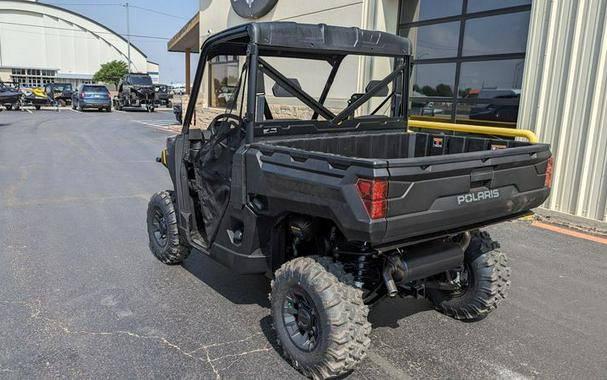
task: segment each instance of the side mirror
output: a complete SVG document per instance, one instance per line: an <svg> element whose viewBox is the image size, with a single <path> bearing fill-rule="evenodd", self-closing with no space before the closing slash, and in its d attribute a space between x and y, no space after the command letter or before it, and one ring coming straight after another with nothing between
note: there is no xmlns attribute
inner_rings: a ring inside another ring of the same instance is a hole
<svg viewBox="0 0 607 380"><path fill-rule="evenodd" d="M293 97L295 96L288 91L288 90L283 87L277 82L272 86L272 92L275 97ZM294 88L295 87L301 90L302 88L300 82L295 78L288 78L288 80Z"/></svg>
<svg viewBox="0 0 607 380"><path fill-rule="evenodd" d="M389 92L388 86L387 85L383 87L380 90L374 94L373 97L384 97L388 96ZM365 92L367 92L374 87L378 85L382 81L378 80L371 80L367 85L365 89Z"/></svg>

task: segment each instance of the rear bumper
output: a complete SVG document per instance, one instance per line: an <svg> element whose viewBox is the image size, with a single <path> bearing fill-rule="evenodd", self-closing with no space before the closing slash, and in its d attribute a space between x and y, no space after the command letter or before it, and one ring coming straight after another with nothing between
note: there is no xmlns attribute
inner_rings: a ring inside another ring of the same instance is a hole
<svg viewBox="0 0 607 380"><path fill-rule="evenodd" d="M102 108L111 107L111 101L108 99L83 100L85 99L78 101L78 105L82 107L83 108Z"/></svg>
<svg viewBox="0 0 607 380"><path fill-rule="evenodd" d="M480 200L465 204L460 204L457 195L436 199L431 208L426 211L396 216L388 218L384 242L408 240L445 231L460 231L472 229L510 219L526 214L530 210L539 206L546 200L550 192L550 188L542 188L519 193L513 185L497 189L500 195L497 199Z"/></svg>

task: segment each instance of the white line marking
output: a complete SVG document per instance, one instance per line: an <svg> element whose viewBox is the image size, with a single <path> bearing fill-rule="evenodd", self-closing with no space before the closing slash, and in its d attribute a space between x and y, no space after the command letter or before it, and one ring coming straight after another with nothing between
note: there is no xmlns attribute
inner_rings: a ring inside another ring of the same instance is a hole
<svg viewBox="0 0 607 380"><path fill-rule="evenodd" d="M134 122L156 129L167 132L172 133L177 133L177 132L170 129L168 125L160 125L151 123L146 121L138 120L134 120Z"/></svg>

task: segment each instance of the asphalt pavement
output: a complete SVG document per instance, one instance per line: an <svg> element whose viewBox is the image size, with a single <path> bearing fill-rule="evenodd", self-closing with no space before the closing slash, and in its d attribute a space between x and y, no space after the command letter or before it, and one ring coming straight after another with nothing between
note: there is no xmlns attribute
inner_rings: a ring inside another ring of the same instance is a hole
<svg viewBox="0 0 607 380"><path fill-rule="evenodd" d="M200 254L193 254L180 266L164 266L148 250L144 213L151 193L172 187L167 171L155 161L169 133L172 113L76 112L64 108L59 112L44 110L37 112L0 112L0 378L95 378L278 379L302 377L277 354L268 311L268 280L261 276L239 276ZM599 379L607 377L607 245L571 237L533 227L528 222L516 221L489 228L509 257L512 268L512 286L509 299L485 320L475 323L458 322L435 312L427 301L408 299L385 300L372 310L372 347L368 357L348 379L444 378L457 379L484 378L498 379L553 378Z"/></svg>

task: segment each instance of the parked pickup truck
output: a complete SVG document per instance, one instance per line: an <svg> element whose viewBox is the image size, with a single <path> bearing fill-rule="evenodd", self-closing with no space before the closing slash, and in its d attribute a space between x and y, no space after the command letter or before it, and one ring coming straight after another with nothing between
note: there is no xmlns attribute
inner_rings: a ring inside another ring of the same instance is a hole
<svg viewBox="0 0 607 380"><path fill-rule="evenodd" d="M549 195L553 164L549 146L496 137L413 132L407 130L407 119L411 45L408 39L381 32L331 26L273 22L242 25L210 36L203 45L191 97L197 99L207 63L219 55L241 55L240 75L225 113L216 116L204 131L194 127L196 101L189 102L181 133L169 139L159 159L168 169L175 189L155 193L149 203L147 217L150 248L157 258L168 264L181 263L194 248L238 272L271 276L271 313L283 356L305 375L319 379L346 373L364 358L369 347L371 326L367 319L368 307L384 297L407 296L428 297L439 311L463 321L485 318L505 296L510 284L510 268L497 242L478 228L530 214L530 210L542 204ZM382 78L370 81L363 92L353 94L342 108L328 107L327 98L337 77L342 62L349 56L390 59L392 71ZM312 96L296 77L284 75L276 66L296 70L300 59L326 65L328 74L321 92ZM302 103L310 112L284 120L271 102L290 97L284 104Z"/></svg>

